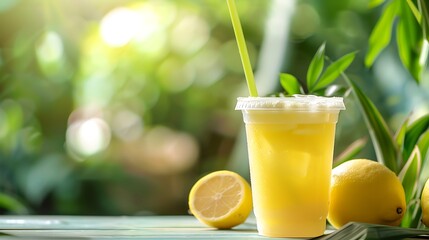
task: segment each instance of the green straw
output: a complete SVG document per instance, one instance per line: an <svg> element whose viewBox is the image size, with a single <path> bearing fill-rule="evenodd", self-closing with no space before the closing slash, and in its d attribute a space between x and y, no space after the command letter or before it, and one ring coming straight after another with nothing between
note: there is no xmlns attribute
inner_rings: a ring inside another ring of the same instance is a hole
<svg viewBox="0 0 429 240"><path fill-rule="evenodd" d="M250 61L245 41L240 21L234 0L227 0L229 10L234 31L236 38L239 51L247 83L250 95L250 96L254 97L258 97L258 94Z"/></svg>

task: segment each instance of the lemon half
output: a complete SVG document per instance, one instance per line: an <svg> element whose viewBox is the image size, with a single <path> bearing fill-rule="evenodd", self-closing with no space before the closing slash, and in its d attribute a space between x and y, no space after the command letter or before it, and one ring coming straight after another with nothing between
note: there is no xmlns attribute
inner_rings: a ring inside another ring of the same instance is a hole
<svg viewBox="0 0 429 240"><path fill-rule="evenodd" d="M209 226L221 229L228 229L243 223L249 215L252 209L252 199L250 186L246 180L236 173L229 171L223 170L211 173L198 180L192 188L189 195L189 205L191 213L200 221L208 225Z"/></svg>

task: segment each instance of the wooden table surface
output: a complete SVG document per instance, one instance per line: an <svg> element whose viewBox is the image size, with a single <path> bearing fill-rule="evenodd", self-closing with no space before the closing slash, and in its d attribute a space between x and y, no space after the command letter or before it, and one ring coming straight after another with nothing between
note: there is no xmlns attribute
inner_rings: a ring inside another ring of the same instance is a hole
<svg viewBox="0 0 429 240"><path fill-rule="evenodd" d="M117 217L81 216L0 216L0 240L9 239L30 239L35 240L42 239L46 240L57 239L120 239L181 239L185 238L192 239L275 239L273 238L266 238L258 235L254 218L252 216L244 223L231 230L219 230L207 227L199 222L192 216L143 216L133 217L129 216Z"/></svg>
<svg viewBox="0 0 429 240"><path fill-rule="evenodd" d="M121 240L134 239L276 239L263 237L257 234L255 218L252 214L246 222L238 226L231 230L219 230L208 227L201 223L192 216L112 216L110 217L96 216L21 216L5 215L0 217L0 240L14 240L18 239L33 240L83 240L100 239L104 240L109 239ZM340 230L334 232L333 229L326 230L325 233L331 233L318 238L318 240L359 239L387 239L385 237L390 236L390 239L410 239L407 237L414 237L413 240L420 239L429 239L429 229L409 229L379 225L351 222L342 227ZM398 232L401 232L402 238L392 238L392 236L398 237Z"/></svg>

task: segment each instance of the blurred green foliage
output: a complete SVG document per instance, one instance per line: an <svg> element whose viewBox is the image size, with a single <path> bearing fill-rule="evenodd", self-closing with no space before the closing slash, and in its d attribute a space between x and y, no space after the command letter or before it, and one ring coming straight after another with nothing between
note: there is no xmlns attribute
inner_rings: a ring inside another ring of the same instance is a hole
<svg viewBox="0 0 429 240"><path fill-rule="evenodd" d="M0 7L0 213L123 215L121 214L184 214L187 210L187 197L190 187L202 174L227 167L242 123L240 112L233 111L236 97L248 94L227 8L226 2L214 0L139 0L72 1L60 0L2 0ZM423 73L419 87L398 60L395 48L388 45L368 71L363 64L370 34L381 12L381 7L370 9L367 0L325 1L305 0L296 2L290 30L290 40L284 43L289 49L282 72L288 72L300 79L306 79L307 68L318 46L326 41L326 55L334 59L356 50L360 50L348 72L374 102L389 126L397 127L412 109L417 116L429 111L429 101L427 74ZM237 0L237 4L252 63L257 71L257 61L264 33L265 24L273 1L259 0L249 2ZM338 126L336 152L342 152L351 142L368 135L356 103L348 97L346 110L341 116ZM361 154L365 156L375 156L369 143ZM244 156L241 164L248 164ZM338 84L344 84L340 78Z"/></svg>
<svg viewBox="0 0 429 240"><path fill-rule="evenodd" d="M163 0L141 1L102 1L13 0L1 2L0 9L0 192L5 195L0 202L0 209L7 213L23 213L22 206L26 206L26 211L35 214L174 214L187 212L187 193L195 178L204 172L225 166L239 125L239 118L232 109L237 94L243 86L242 72L226 5L219 1L173 1ZM253 62L262 37L267 2L258 0L258 4L239 3L243 19L248 19L243 25L248 37Z"/></svg>

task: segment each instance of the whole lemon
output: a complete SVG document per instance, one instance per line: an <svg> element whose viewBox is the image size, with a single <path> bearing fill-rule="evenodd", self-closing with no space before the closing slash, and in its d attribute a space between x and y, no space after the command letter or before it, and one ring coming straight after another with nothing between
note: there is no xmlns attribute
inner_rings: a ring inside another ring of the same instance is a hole
<svg viewBox="0 0 429 240"><path fill-rule="evenodd" d="M428 228L429 226L429 179L428 179L423 189L423 191L421 197L421 201L422 217L422 221Z"/></svg>
<svg viewBox="0 0 429 240"><path fill-rule="evenodd" d="M334 227L339 228L350 221L395 226L399 225L406 210L405 194L401 183L395 173L390 170L385 166L375 161L364 159L354 159L346 162L334 168L332 172L330 195L330 204L328 214L328 220Z"/></svg>

